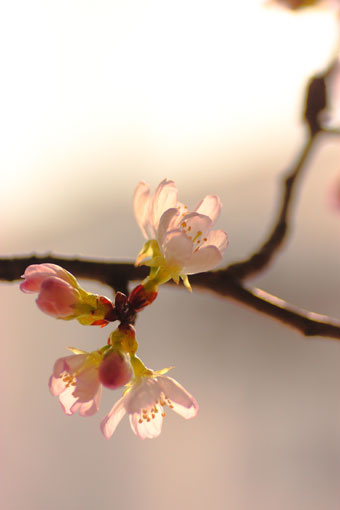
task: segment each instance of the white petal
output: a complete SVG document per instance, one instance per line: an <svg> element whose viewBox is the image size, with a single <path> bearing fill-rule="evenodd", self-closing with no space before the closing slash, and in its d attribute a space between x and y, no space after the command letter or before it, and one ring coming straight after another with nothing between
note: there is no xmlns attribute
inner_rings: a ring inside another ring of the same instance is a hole
<svg viewBox="0 0 340 510"><path fill-rule="evenodd" d="M228 246L229 242L228 236L224 231L220 230L214 230L209 233L207 237L207 241L205 241L203 246L213 245L214 246L219 250L222 255Z"/></svg>
<svg viewBox="0 0 340 510"><path fill-rule="evenodd" d="M172 401L171 400L173 406L172 410L185 419L191 419L197 416L199 409L198 403L194 400L193 404L188 408Z"/></svg>
<svg viewBox="0 0 340 510"><path fill-rule="evenodd" d="M136 383L130 391L126 396L126 410L129 414L140 413L141 409L147 408L153 406L155 402L159 399L161 390L158 384L157 380L147 377L143 377L140 382Z"/></svg>
<svg viewBox="0 0 340 510"><path fill-rule="evenodd" d="M165 258L168 265L181 268L188 264L190 260L192 254L193 244L187 235L180 230L175 230L168 233L164 240L163 246L162 246L164 258Z"/></svg>
<svg viewBox="0 0 340 510"><path fill-rule="evenodd" d="M194 211L207 216L211 219L213 225L215 223L220 213L222 205L220 199L217 195L208 195L202 199L202 200L198 205Z"/></svg>
<svg viewBox="0 0 340 510"><path fill-rule="evenodd" d="M63 410L67 415L71 415L75 413L78 409L80 405L76 406L78 400L73 394L74 387L73 386L69 386L69 387L65 389L65 391L60 394L59 397L59 401Z"/></svg>
<svg viewBox="0 0 340 510"><path fill-rule="evenodd" d="M129 416L129 418L131 427L134 433L141 439L149 438L150 439L157 437L160 435L162 428L163 418L161 413L156 413L154 420L151 418L149 422L145 420L142 421L142 423L139 423L140 417L140 413L135 413Z"/></svg>
<svg viewBox="0 0 340 510"><path fill-rule="evenodd" d="M178 228L182 217L189 213L189 211L187 207L182 203L178 201L177 202L176 207L178 211L179 216L172 221L171 224L172 229Z"/></svg>
<svg viewBox="0 0 340 510"><path fill-rule="evenodd" d="M199 237L196 239L199 239L201 244L203 241L203 239L212 226L212 221L208 216L204 215L194 212L195 213L190 213L184 216L181 222L181 227L184 228L188 236L189 236L194 240L199 232Z"/></svg>
<svg viewBox="0 0 340 510"><path fill-rule="evenodd" d="M206 246L194 252L190 260L183 269L183 273L188 274L188 275L202 272L210 270L214 268L219 264L222 259L222 256L219 250L214 246Z"/></svg>
<svg viewBox="0 0 340 510"><path fill-rule="evenodd" d="M101 422L100 427L103 434L106 439L109 439L112 435L120 422L126 413L125 402L126 396L124 396L119 400L118 400L109 413L105 416Z"/></svg>
<svg viewBox="0 0 340 510"><path fill-rule="evenodd" d="M133 199L133 203L134 213L138 224L145 238L148 239L148 228L150 228L150 211L151 205L150 188L148 184L143 181L141 181L138 185L135 191Z"/></svg>
<svg viewBox="0 0 340 510"><path fill-rule="evenodd" d="M198 412L199 408L197 402L191 394L173 378L165 376L159 376L158 379L159 380L166 398L170 399L173 406L173 410L184 418L186 419L190 419L196 416Z"/></svg>
<svg viewBox="0 0 340 510"><path fill-rule="evenodd" d="M162 244L166 235L169 230L169 225L173 223L175 216L178 215L178 210L175 208L170 208L165 211L162 215L160 219L158 227L157 235L156 237L159 244L159 245L163 245Z"/></svg>
<svg viewBox="0 0 340 510"><path fill-rule="evenodd" d="M152 223L155 230L157 230L160 219L162 215L166 210L171 208L175 208L177 204L177 188L174 182L164 179L157 187L154 195L152 209Z"/></svg>

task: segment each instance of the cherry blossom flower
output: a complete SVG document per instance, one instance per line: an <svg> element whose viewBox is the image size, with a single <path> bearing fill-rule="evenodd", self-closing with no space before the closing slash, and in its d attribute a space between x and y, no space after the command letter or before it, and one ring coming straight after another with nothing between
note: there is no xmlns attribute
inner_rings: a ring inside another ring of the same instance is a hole
<svg viewBox="0 0 340 510"><path fill-rule="evenodd" d="M158 437L160 435L165 414L165 405L186 419L192 419L197 415L199 408L197 403L193 396L188 393L179 383L172 378L167 376L161 375L165 371L155 372L149 371L148 375L137 377L126 391L120 400L116 403L108 414L101 422L101 430L106 439L110 438L125 414L128 414L131 426L134 433L141 439Z"/></svg>
<svg viewBox="0 0 340 510"><path fill-rule="evenodd" d="M134 211L138 223L144 236L148 240L137 258L136 264L144 264L158 269L160 284L172 277L177 284L180 276L183 280L185 285L190 288L187 275L207 271L217 266L222 259L223 254L228 245L228 236L223 230L211 230L221 211L221 201L217 195L208 195L201 200L193 212L189 212L186 206L177 200L177 189L174 182L165 179L158 186L153 196L151 196L149 185L144 182L139 182L134 195Z"/></svg>
<svg viewBox="0 0 340 510"><path fill-rule="evenodd" d="M97 412L100 404L102 388L98 376L98 368L103 356L100 352L96 351L89 353L75 349L71 349L75 354L60 358L55 363L53 371L49 381L49 387L53 396L58 396L59 401L64 412L68 415L72 415L79 411L80 416L91 416Z"/></svg>

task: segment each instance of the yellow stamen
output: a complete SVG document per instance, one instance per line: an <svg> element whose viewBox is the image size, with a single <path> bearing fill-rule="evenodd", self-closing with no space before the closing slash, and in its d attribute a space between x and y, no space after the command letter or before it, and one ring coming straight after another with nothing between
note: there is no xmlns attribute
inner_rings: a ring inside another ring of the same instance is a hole
<svg viewBox="0 0 340 510"><path fill-rule="evenodd" d="M199 238L202 234L202 232L200 231L198 231L192 241L195 242L197 238Z"/></svg>

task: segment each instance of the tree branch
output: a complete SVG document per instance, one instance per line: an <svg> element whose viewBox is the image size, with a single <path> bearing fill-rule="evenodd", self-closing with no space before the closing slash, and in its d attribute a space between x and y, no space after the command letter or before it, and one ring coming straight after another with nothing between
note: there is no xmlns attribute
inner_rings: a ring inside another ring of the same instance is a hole
<svg viewBox="0 0 340 510"><path fill-rule="evenodd" d="M306 336L319 336L340 339L340 321L326 316L301 309L257 288L251 289L247 288L227 270L217 271L197 274L190 277L190 281L193 288L209 291L219 296L232 299L253 309L277 320L297 330ZM95 280L119 290L127 288L129 282L143 279L149 271L144 267L136 267L130 263L114 263L110 262L67 258L49 256L36 256L13 258L0 258L0 280L7 281L18 280L29 264L52 263L60 265L68 270L78 278L83 278Z"/></svg>
<svg viewBox="0 0 340 510"><path fill-rule="evenodd" d="M311 152L316 136L317 135L309 136L297 160L293 166L283 178L281 205L276 219L273 224L272 230L262 245L246 260L229 265L227 271L238 279L246 279L260 272L268 266L282 246L289 230L289 222L291 210L292 200L298 178L301 175L304 164Z"/></svg>
<svg viewBox="0 0 340 510"><path fill-rule="evenodd" d="M340 135L340 129L328 129L324 128L319 130L318 132L308 137L295 163L283 178L281 197L281 203L276 220L274 220L271 232L263 243L249 258L242 261L231 264L225 270L237 279L246 279L254 276L267 268L282 247L289 231L289 224L294 194L299 175L301 176L303 168L314 147L314 143L320 133L331 135Z"/></svg>

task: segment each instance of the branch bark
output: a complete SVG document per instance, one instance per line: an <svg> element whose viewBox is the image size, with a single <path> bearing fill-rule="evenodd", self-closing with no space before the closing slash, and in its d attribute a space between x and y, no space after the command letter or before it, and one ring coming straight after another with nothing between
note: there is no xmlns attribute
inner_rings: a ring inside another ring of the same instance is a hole
<svg viewBox="0 0 340 510"><path fill-rule="evenodd" d="M190 281L193 288L209 291L221 297L228 298L273 318L298 331L306 336L319 336L340 339L340 321L327 316L307 311L278 298L258 288L247 288L227 270L217 271L197 274L190 277ZM119 263L79 259L70 259L62 257L44 256L33 256L28 257L10 258L0 258L0 280L7 281L17 281L28 265L43 263L51 263L60 265L79 278L95 280L108 285L116 290L125 290L129 282L141 280L147 275L148 271L146 267L136 267L131 263Z"/></svg>
<svg viewBox="0 0 340 510"><path fill-rule="evenodd" d="M230 265L227 269L235 278L244 280L244 279L252 277L267 268L282 247L288 233L292 204L293 195L295 190L298 179L302 172L303 167L311 153L315 141L317 137L316 135L309 136L296 162L293 166L283 178L281 197L281 203L277 217L274 221L272 229L266 240L263 243L248 259Z"/></svg>
<svg viewBox="0 0 340 510"><path fill-rule="evenodd" d="M242 282L268 267L283 244L289 230L289 226L292 202L296 184L309 155L319 134L315 134L308 137L296 162L284 178L282 189L281 206L270 233L264 243L246 260L232 264L224 269L217 271L198 274L190 277L191 287L209 291L217 295L232 299L262 313L272 317L297 330L306 336L319 336L340 339L340 321L327 316L307 311L278 298L258 288L247 288ZM26 257L0 258L0 280L7 281L17 281L30 264L49 263L60 265L79 278L95 280L108 285L116 291L128 293L129 282L145 279L149 270L145 267L135 267L132 263L116 262L59 257L50 255L42 256L32 255ZM340 131L324 129L318 132L333 135L338 135Z"/></svg>

